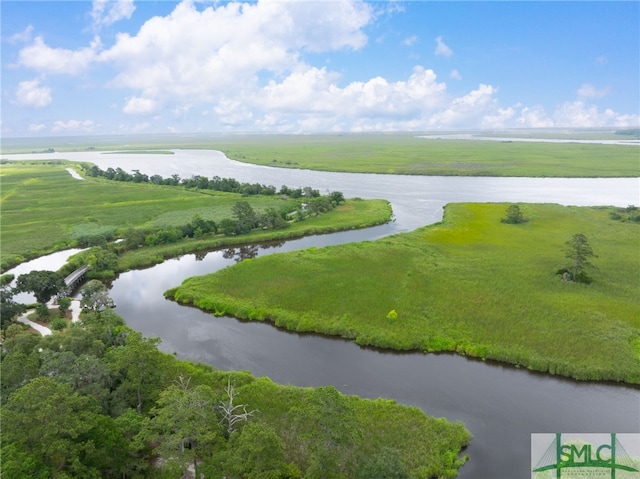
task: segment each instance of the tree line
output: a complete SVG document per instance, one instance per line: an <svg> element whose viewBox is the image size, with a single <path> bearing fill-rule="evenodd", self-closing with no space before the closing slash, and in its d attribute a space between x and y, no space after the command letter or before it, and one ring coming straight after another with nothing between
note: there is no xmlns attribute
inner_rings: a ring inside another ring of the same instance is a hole
<svg viewBox="0 0 640 479"><path fill-rule="evenodd" d="M285 185L278 189L272 185L265 185L258 183L252 183L240 182L233 178L222 178L216 175L210 179L205 176L197 175L182 179L177 173L165 178L157 174L150 176L142 173L135 168L131 174L121 168L108 168L104 171L95 165L89 166L85 165L83 169L86 175L92 177L100 177L115 181L139 183L147 183L170 186L181 186L192 189L209 190L230 193L238 193L246 196L259 195L272 196L277 194L284 195L295 199L302 198L312 198L321 196L319 190L308 187L291 188Z"/></svg>

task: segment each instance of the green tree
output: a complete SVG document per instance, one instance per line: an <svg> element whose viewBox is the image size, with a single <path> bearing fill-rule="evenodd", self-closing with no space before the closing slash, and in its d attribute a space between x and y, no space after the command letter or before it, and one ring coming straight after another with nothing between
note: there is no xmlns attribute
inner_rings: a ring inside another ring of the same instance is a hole
<svg viewBox="0 0 640 479"><path fill-rule="evenodd" d="M12 392L28 383L32 379L38 376L39 364L38 352L28 352L9 349L10 353L6 354L2 359L1 367L2 367L1 383L3 400ZM29 338L34 336L30 334L22 334L20 338L15 338L5 341L5 347L16 345L16 339L19 340L25 337Z"/></svg>
<svg viewBox="0 0 640 479"><path fill-rule="evenodd" d="M526 221L521 211L519 206L516 204L511 204L506 211L506 217L501 219L503 223L513 224L517 224L522 223Z"/></svg>
<svg viewBox="0 0 640 479"><path fill-rule="evenodd" d="M95 247L87 251L84 257L84 264L88 265L91 270L96 272L105 271L112 271L116 269L118 260L117 255L113 252L101 247Z"/></svg>
<svg viewBox="0 0 640 479"><path fill-rule="evenodd" d="M227 472L232 477L237 477L245 479L279 479L287 477L289 466L286 462L283 441L271 427L260 422L251 422L244 426L241 432L232 434L230 441L231 454L226 466Z"/></svg>
<svg viewBox="0 0 640 479"><path fill-rule="evenodd" d="M103 411L107 413L108 409L110 375L110 371L107 365L95 356L87 354L76 355L70 351L61 350L56 351L44 350L40 355L41 364L39 372L41 376L49 377L71 386L72 391L91 396L96 399L96 403L101 405Z"/></svg>
<svg viewBox="0 0 640 479"><path fill-rule="evenodd" d="M11 287L11 283L14 279L14 275L10 274L0 276L0 328L5 329L12 324L14 318L20 314L25 310L25 306L13 300L14 292L13 288Z"/></svg>
<svg viewBox="0 0 640 479"><path fill-rule="evenodd" d="M331 201L337 205L339 205L345 201L345 199L342 192L338 191L333 191L335 192L331 192L329 196Z"/></svg>
<svg viewBox="0 0 640 479"><path fill-rule="evenodd" d="M0 473L0 477L7 478L20 478L41 479L48 479L51 477L46 465L30 451L25 450L15 443L8 443L4 440L0 453L2 460L2 469Z"/></svg>
<svg viewBox="0 0 640 479"><path fill-rule="evenodd" d="M69 297L63 297L58 300L58 308L60 312L61 317L65 317L72 303L72 299Z"/></svg>
<svg viewBox="0 0 640 479"><path fill-rule="evenodd" d="M586 270L596 268L590 263L590 258L596 257L588 240L584 234L574 234L572 238L564 244L566 245L565 257L571 260L572 264L568 269L570 272L572 280L578 282L590 282L591 278L587 275Z"/></svg>
<svg viewBox="0 0 640 479"><path fill-rule="evenodd" d="M133 407L141 414L145 408L149 409L164 386L166 375L171 372L165 355L156 348L160 338L143 338L141 333L133 331L127 336L125 344L111 349L105 356L105 359L110 366L117 382L115 388L114 395L122 399L127 407Z"/></svg>
<svg viewBox="0 0 640 479"><path fill-rule="evenodd" d="M16 290L22 292L29 292L33 293L39 303L45 304L55 295L65 292L67 288L64 278L60 273L44 270L36 270L25 274L20 275L17 279Z"/></svg>
<svg viewBox="0 0 640 479"><path fill-rule="evenodd" d="M106 308L110 308L114 307L114 303L108 293L108 289L100 280L90 280L81 288L80 292L82 296L80 303L83 310L97 312Z"/></svg>
<svg viewBox="0 0 640 479"><path fill-rule="evenodd" d="M185 478L191 464L197 469L196 459L210 456L216 445L224 442L221 428L218 424L215 409L215 397L211 388L205 385L200 385L193 388L189 387L189 381L181 377L179 383L170 386L161 393L157 401L157 405L152 411L152 419L148 424L149 439L158 443L156 450L166 461L176 461L179 465Z"/></svg>
<svg viewBox="0 0 640 479"><path fill-rule="evenodd" d="M237 222L229 218L225 218L221 220L218 226L220 232L226 236L234 236L239 233L239 228Z"/></svg>
<svg viewBox="0 0 640 479"><path fill-rule="evenodd" d="M239 201L233 206L232 211L238 227L238 232L241 234L247 233L256 227L256 213L247 201Z"/></svg>
<svg viewBox="0 0 640 479"><path fill-rule="evenodd" d="M3 428L3 444L14 444L19 452L28 454L31 462L44 464L49 473L49 477L66 477L101 478L99 471L86 464L87 455L96 454L94 441L89 440L87 435L96 424L98 409L96 403L89 398L73 393L68 385L62 384L50 378L38 377L13 393L2 410Z"/></svg>

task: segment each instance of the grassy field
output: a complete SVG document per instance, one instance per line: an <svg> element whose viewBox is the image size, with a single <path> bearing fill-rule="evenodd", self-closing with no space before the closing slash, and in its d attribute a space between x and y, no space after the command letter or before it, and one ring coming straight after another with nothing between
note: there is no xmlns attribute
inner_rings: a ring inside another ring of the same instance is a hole
<svg viewBox="0 0 640 479"><path fill-rule="evenodd" d="M380 240L262 257L240 263L208 276L189 278L182 285L167 292L167 296L218 314L230 314L241 318L270 321L289 330L318 332L354 339L358 344L403 350L450 351L585 380L614 380L640 384L640 248L639 225L610 220L608 208L570 207L548 204L524 204L519 206L529 221L518 225L501 223L507 204L454 204L446 206L444 222ZM594 282L589 285L562 281L555 272L568 264L564 256L564 244L576 233L585 234L598 257L593 260L598 269L592 273Z"/></svg>
<svg viewBox="0 0 640 479"><path fill-rule="evenodd" d="M84 234L116 233L131 228L151 230L186 224L197 214L203 218L216 221L232 217L232 207L240 200L249 202L255 211L262 211L270 206L279 209L287 204L294 210L298 202L274 197L257 196L243 197L238 194L188 191L184 188L108 181L89 178L83 181L72 178L66 168L71 167L79 171L77 163L15 162L2 165L0 206L2 214L2 228L0 233L2 269L5 270L25 260L74 245L74 239ZM381 200L367 205L368 201L361 201L344 206L336 212L307 220L296 227L298 235L334 231L336 227L349 229L363 226L369 219L374 225L389 220L390 209L386 201ZM209 244L190 242L180 246L183 253L190 248L200 249L216 246L216 241L212 239ZM222 244L239 243L247 240L242 236ZM262 233L257 240L271 239L269 233ZM272 238L278 238L281 232L277 232Z"/></svg>
<svg viewBox="0 0 640 479"><path fill-rule="evenodd" d="M375 135L262 137L235 143L220 142L216 148L220 149L230 158L240 161L280 167L335 171L440 176L578 177L634 177L640 175L640 148L633 146L589 144L566 144L454 140L428 140L409 135Z"/></svg>
<svg viewBox="0 0 640 479"><path fill-rule="evenodd" d="M143 136L112 137L107 144L103 138L93 144L91 137L66 139L39 139L29 143L5 141L2 153L22 153L34 151L46 151L50 148L60 151L109 151L148 152L159 149L162 154L173 148L210 149L223 151L228 157L239 161L286 168L300 168L331 171L421 175L537 177L640 177L640 146L567 143L534 143L467 140L429 139L420 138L418 133L371 134L262 135L218 135L166 136L161 139ZM505 132L486 132L481 135L508 138L534 138L588 140L634 140L636 136L614 134L610 131L590 130L579 130L568 132L561 130L535 130L527 131L512 130ZM448 132L437 132L444 135Z"/></svg>

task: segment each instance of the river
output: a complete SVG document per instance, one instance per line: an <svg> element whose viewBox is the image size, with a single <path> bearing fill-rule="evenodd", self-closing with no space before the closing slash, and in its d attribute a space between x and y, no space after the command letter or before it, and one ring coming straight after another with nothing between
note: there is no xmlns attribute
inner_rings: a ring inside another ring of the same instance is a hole
<svg viewBox="0 0 640 479"><path fill-rule="evenodd" d="M204 362L225 370L247 370L257 376L268 376L278 383L308 386L332 384L343 392L369 398L383 397L420 408L430 415L463 422L475 437L467 451L471 460L459 471L462 479L515 479L531 477L531 433L550 432L592 433L601 432L640 433L640 391L636 388L604 383L586 383L533 373L508 366L445 354L395 353L362 348L352 342L315 335L289 333L265 324L219 318L164 300L161 293L188 277L218 270L235 262L242 252L238 250L211 252L205 256L186 255L148 269L121 274L110 291L120 313L132 328L162 339L161 348L185 359ZM550 202L568 205L638 205L639 179L486 178L351 174L278 169L234 162L218 152L201 150L178 150L172 155L72 153L39 156L93 162L101 168L120 167L126 170L138 169L143 173L189 177L193 175L232 177L244 182L311 187L324 191L342 191L346 197L384 198L392 202L394 222L374 228L299 239L273 247L257 247L241 254L263 254L355 241L372 240L439 221L445 203L467 201L494 202Z"/></svg>

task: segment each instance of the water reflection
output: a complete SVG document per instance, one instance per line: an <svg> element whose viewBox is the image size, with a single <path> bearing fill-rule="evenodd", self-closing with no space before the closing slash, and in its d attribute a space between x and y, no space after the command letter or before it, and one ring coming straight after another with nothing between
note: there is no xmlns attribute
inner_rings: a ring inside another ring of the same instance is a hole
<svg viewBox="0 0 640 479"><path fill-rule="evenodd" d="M225 370L247 370L258 376L268 376L279 383L309 386L332 384L344 392L370 398L385 397L422 408L427 414L463 421L475 436L468 451L472 459L461 471L462 479L509 479L530 477L529 445L531 432L640 432L640 395L638 389L608 384L589 384L532 373L508 366L450 355L399 354L361 348L353 342L326 338L318 335L286 334L268 324L218 317L163 299L163 292L189 277L211 273L250 256L358 241L373 240L440 221L445 203L467 201L500 202L550 202L568 205L608 205L625 206L638 203L639 187L638 178L612 178L608 179L415 177L409 176L347 174L277 169L233 162L216 151L177 150L175 155L102 155L98 153L64 154L70 159L93 162L104 169L110 166L152 174L189 176L196 175L232 177L244 182L294 186L312 185L320 190L342 191L346 197L383 198L390 200L397 221L377 227L298 239L275 245L252 246L188 255L167 261L152 268L124 273L113 283L111 293L128 325L149 337L162 337L161 348L182 358L204 362Z"/></svg>
<svg viewBox="0 0 640 479"><path fill-rule="evenodd" d="M272 248L281 248L285 242L276 242L262 243L250 245L243 245L238 247L225 249L222 253L222 258L232 260L236 263L246 259L252 259L258 256L261 250L264 250Z"/></svg>

